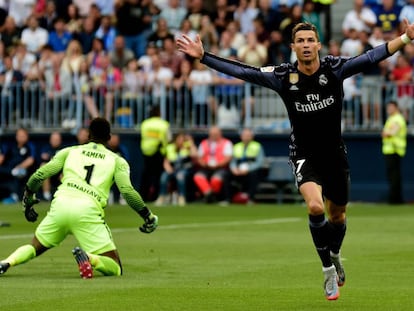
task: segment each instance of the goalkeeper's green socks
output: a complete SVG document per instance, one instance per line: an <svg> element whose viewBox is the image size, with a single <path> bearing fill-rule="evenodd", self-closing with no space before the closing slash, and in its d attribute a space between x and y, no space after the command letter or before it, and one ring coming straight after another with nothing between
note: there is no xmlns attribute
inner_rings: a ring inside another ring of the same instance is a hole
<svg viewBox="0 0 414 311"><path fill-rule="evenodd" d="M32 245L28 244L20 247L15 250L9 257L2 261L10 264L10 266L15 266L26 262L32 259L36 256L36 251L35 249Z"/></svg>
<svg viewBox="0 0 414 311"><path fill-rule="evenodd" d="M120 265L113 259L109 257L105 256L98 255L87 253L88 256L91 264L94 269L100 272L106 276L120 276L122 271Z"/></svg>

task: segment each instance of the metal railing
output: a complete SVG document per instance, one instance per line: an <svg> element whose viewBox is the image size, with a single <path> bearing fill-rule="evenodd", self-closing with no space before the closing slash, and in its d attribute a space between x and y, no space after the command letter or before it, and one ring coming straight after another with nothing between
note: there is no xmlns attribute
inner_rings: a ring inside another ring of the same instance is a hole
<svg viewBox="0 0 414 311"><path fill-rule="evenodd" d="M114 130L132 130L148 117L152 105L160 105L162 116L169 121L173 130L186 129L186 130L205 129L214 124L229 129L239 129L245 126L253 128L258 132L289 132L290 128L286 109L279 95L271 90L244 83L239 85L198 85L190 87L184 86L177 88L172 85L144 86L132 93L123 87L112 89L105 87L95 88L91 87L85 92L74 78L72 92L64 94L46 92L38 83L25 84L21 83L1 87L0 125L3 131L13 131L22 125L36 131L49 131L55 129L75 130L88 124L94 111L112 121ZM413 104L414 84L398 85L392 83L366 85L351 96L345 96L343 111L343 131L353 131L380 130L385 120L385 103L392 98L403 103L403 111L410 127L414 125L414 117Z"/></svg>

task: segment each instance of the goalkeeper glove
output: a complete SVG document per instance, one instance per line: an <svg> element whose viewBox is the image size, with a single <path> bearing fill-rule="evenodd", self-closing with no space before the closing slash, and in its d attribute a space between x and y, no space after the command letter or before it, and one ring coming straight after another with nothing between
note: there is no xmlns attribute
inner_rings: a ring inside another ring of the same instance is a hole
<svg viewBox="0 0 414 311"><path fill-rule="evenodd" d="M34 222L36 221L38 217L38 213L34 210L33 205L34 205L40 202L41 201L35 197L37 196L33 192L26 188L24 192L23 199L23 204L24 212L26 220L30 222Z"/></svg>
<svg viewBox="0 0 414 311"><path fill-rule="evenodd" d="M150 233L154 231L157 228L158 224L158 217L155 215L151 213L150 214L149 216L145 218L145 222L141 227L140 225L139 230L143 233Z"/></svg>

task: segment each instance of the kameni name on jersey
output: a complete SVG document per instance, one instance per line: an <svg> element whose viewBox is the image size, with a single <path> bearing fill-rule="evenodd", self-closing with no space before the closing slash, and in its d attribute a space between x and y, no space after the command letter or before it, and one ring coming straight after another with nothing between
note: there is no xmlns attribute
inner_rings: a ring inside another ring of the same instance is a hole
<svg viewBox="0 0 414 311"><path fill-rule="evenodd" d="M96 152L94 151L82 150L82 155L92 158L99 159L105 159L106 155L102 153Z"/></svg>

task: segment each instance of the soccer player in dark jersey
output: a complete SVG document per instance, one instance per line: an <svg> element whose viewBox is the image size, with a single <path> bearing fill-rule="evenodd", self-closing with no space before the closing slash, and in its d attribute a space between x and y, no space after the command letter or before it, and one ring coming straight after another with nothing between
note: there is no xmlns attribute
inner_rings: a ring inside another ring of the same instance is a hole
<svg viewBox="0 0 414 311"><path fill-rule="evenodd" d="M185 35L177 39L178 49L192 57L200 59L202 63L216 70L246 81L275 90L281 96L287 109L291 124L290 147L290 163L294 172L299 190L305 201L308 208L310 232L323 266L325 295L328 300L336 300L339 296L339 286L344 285L345 275L340 256L340 250L346 229L346 208L349 197L349 170L345 146L341 134L341 113L343 102L343 80L392 55L414 39L414 25L404 21L405 34L354 58L347 58L328 56L320 58L319 53L321 45L317 31L314 25L307 23L299 23L293 28L291 48L297 54L297 62L259 68L219 57L204 51L202 43L198 36L194 41ZM326 220L325 209L328 215Z"/></svg>

